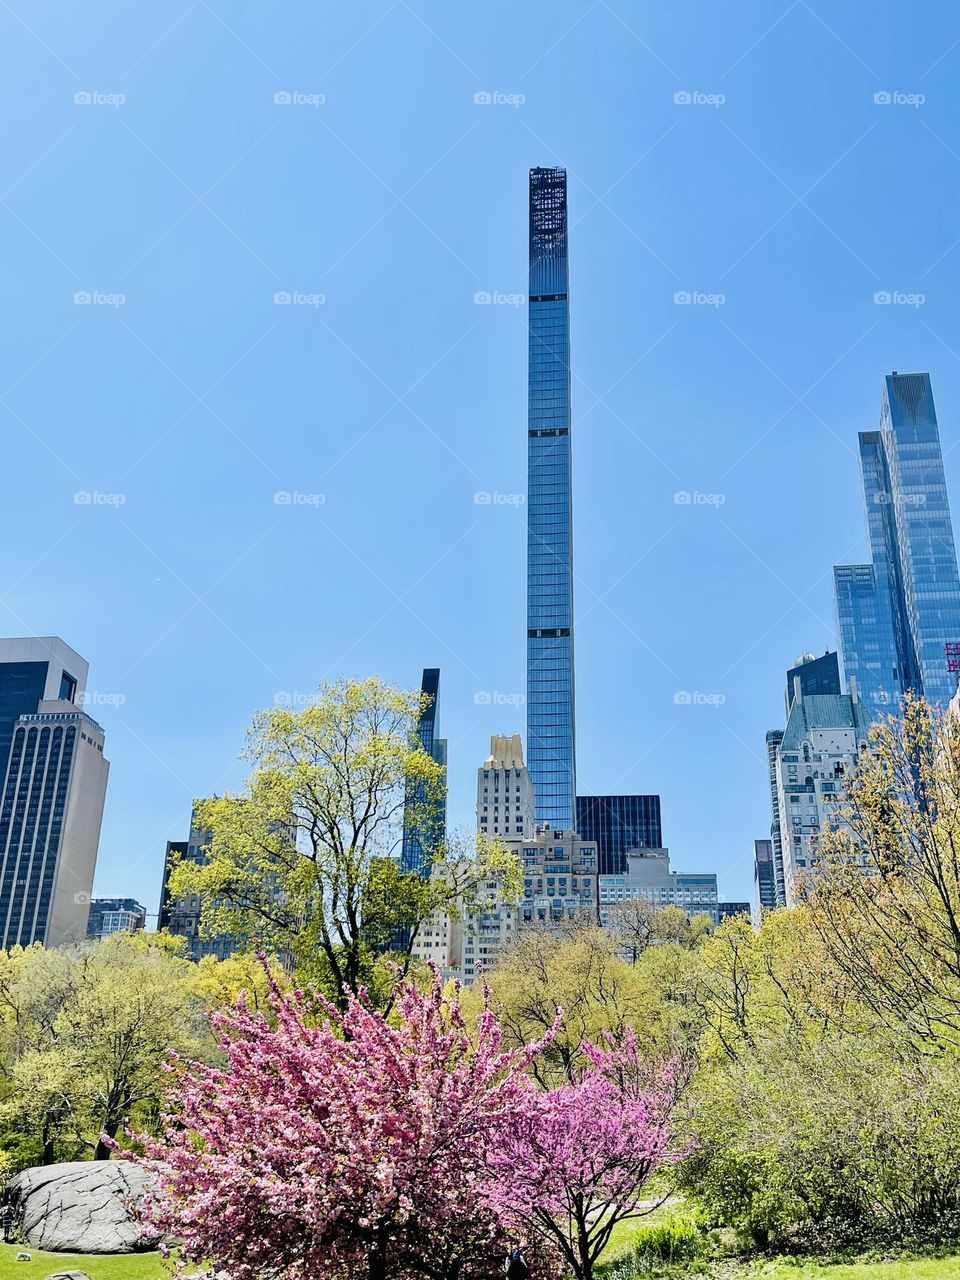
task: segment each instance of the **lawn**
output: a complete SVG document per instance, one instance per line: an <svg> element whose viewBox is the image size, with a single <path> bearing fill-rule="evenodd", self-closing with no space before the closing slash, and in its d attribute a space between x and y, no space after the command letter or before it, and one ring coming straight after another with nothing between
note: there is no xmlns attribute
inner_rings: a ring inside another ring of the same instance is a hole
<svg viewBox="0 0 960 1280"><path fill-rule="evenodd" d="M19 1246L0 1245L0 1280L41 1280L57 1271L78 1270L86 1272L94 1280L169 1280L169 1274L158 1254L84 1255L50 1253ZM22 1251L31 1254L31 1262L15 1262L16 1254Z"/></svg>
<svg viewBox="0 0 960 1280"><path fill-rule="evenodd" d="M783 1261L769 1269L761 1266L744 1272L745 1276L766 1280L960 1280L960 1256L938 1259L921 1259L876 1263L859 1263L830 1265L807 1262L800 1265Z"/></svg>

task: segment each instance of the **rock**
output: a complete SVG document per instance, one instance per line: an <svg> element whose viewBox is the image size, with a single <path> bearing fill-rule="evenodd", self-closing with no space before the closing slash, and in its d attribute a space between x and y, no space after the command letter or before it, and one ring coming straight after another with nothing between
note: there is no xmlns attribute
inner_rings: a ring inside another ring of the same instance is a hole
<svg viewBox="0 0 960 1280"><path fill-rule="evenodd" d="M137 1219L135 1207L153 1182L153 1174L127 1161L68 1162L29 1169L15 1176L9 1183L18 1220L28 1244L38 1249L68 1253L127 1253L154 1247L156 1240Z"/></svg>
<svg viewBox="0 0 960 1280"><path fill-rule="evenodd" d="M85 1272L77 1270L72 1270L68 1271L61 1271L46 1277L46 1280L90 1280L89 1275Z"/></svg>

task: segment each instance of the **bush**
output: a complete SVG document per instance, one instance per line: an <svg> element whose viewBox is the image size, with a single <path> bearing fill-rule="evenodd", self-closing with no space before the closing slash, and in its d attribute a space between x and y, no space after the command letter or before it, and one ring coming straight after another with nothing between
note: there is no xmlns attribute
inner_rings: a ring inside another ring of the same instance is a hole
<svg viewBox="0 0 960 1280"><path fill-rule="evenodd" d="M639 1229L634 1238L633 1253L638 1273L652 1270L660 1263L670 1264L690 1261L702 1256L705 1252L703 1235L695 1223L682 1219L673 1219Z"/></svg>

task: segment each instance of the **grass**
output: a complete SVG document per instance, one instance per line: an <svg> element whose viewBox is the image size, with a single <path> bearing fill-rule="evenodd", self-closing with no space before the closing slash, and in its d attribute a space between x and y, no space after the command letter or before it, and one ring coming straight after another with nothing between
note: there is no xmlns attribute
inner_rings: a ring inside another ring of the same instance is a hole
<svg viewBox="0 0 960 1280"><path fill-rule="evenodd" d="M746 1276L756 1276L765 1280L960 1280L960 1256L953 1257L903 1260L885 1262L834 1264L797 1263L784 1262L746 1272Z"/></svg>
<svg viewBox="0 0 960 1280"><path fill-rule="evenodd" d="M169 1274L158 1253L107 1255L86 1255L51 1253L32 1249L28 1246L0 1245L0 1280L41 1280L58 1271L81 1270L95 1280L169 1280ZM21 1251L31 1254L31 1262L15 1262L16 1254Z"/></svg>

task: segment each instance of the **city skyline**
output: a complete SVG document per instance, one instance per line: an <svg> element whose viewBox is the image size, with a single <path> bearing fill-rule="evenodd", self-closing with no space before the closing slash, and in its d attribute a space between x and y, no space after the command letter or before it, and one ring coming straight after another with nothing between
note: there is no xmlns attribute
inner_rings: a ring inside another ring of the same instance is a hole
<svg viewBox="0 0 960 1280"><path fill-rule="evenodd" d="M751 0L730 12L652 4L637 19L618 6L555 5L545 14L502 5L495 22L439 3L299 14L281 29L259 10L216 16L199 6L171 28L146 11L75 12L58 0L27 30L6 13L13 129L6 177L4 258L13 318L0 361L10 485L0 512L0 595L5 635L62 635L93 663L88 712L105 728L113 767L94 892L157 905L165 841L185 838L192 799L241 786L243 736L256 707L299 704L325 675L374 673L411 688L425 664L443 667L443 730L450 743L450 828L472 827L476 767L494 733L523 732L526 499L528 168L566 166L574 256L573 366L578 788L585 794L660 794L665 840L679 869L715 868L725 900L751 896L751 844L767 825L762 731L782 721L783 674L797 653L835 648L832 566L868 562L856 433L876 428L877 385L890 370L928 370L935 386L948 494L960 495L960 354L953 313L960 263L948 217L960 194L952 86L960 60L954 8L934 0L918 19L893 3L856 1L824 23L802 5L782 14ZM888 178L909 156L928 198Z"/></svg>

